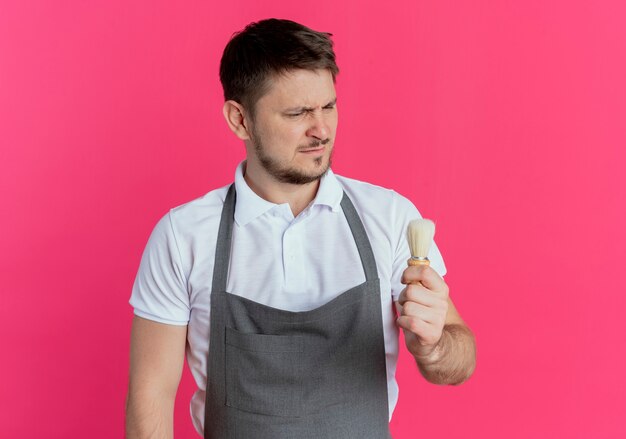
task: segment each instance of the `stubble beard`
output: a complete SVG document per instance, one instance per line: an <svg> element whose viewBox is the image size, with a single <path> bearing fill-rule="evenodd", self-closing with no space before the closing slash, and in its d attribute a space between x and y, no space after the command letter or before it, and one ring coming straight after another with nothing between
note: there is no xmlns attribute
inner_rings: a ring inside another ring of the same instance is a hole
<svg viewBox="0 0 626 439"><path fill-rule="evenodd" d="M251 133L251 140L254 146L256 154L260 163L266 172L279 182L297 185L301 185L310 183L320 179L327 173L332 161L332 145L329 155L328 163L323 170L312 175L304 173L295 168L282 166L278 161L266 154L265 149L259 137L255 133ZM322 141L316 141L309 144L306 148L314 148L329 143L330 139ZM314 162L318 165L323 164L324 156L314 158Z"/></svg>

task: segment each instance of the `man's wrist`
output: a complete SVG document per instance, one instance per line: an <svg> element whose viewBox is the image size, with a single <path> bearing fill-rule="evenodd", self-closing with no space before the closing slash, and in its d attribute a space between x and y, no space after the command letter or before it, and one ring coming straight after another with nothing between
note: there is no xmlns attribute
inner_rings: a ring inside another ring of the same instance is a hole
<svg viewBox="0 0 626 439"><path fill-rule="evenodd" d="M413 354L416 360L417 366L424 377L430 382L436 384L459 384L465 381L472 375L475 368L476 360L475 343L473 334L466 326L458 324L445 325L442 336L434 349L427 355L422 356Z"/></svg>
<svg viewBox="0 0 626 439"><path fill-rule="evenodd" d="M431 365L436 363L444 356L450 335L444 326L441 336L439 340L434 347L427 351L427 353L421 353L419 348L416 352L412 353L415 359L419 365L426 366Z"/></svg>

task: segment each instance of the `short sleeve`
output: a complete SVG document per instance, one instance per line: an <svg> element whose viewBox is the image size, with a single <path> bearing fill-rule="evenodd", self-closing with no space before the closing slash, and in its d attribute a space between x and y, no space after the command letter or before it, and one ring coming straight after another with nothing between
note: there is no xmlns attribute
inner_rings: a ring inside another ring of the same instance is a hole
<svg viewBox="0 0 626 439"><path fill-rule="evenodd" d="M135 315L162 323L177 325L185 325L189 322L190 304L188 290L171 216L169 211L157 224L151 234L143 253L131 294L130 303L134 308Z"/></svg>
<svg viewBox="0 0 626 439"><path fill-rule="evenodd" d="M392 270L391 288L393 299L396 300L405 286L401 282L402 274L407 267L407 261L411 256L407 238L407 230L409 222L413 220L423 218L411 201L400 195L395 192L393 192L395 198L394 203L394 219L393 221L396 239L395 254ZM434 240L428 255L432 267L442 278L446 273L446 269L443 258Z"/></svg>

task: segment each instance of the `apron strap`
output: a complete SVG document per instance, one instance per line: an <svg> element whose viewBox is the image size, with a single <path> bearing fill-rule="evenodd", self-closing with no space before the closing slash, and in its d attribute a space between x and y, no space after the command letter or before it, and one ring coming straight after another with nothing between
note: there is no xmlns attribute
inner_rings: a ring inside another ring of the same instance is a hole
<svg viewBox="0 0 626 439"><path fill-rule="evenodd" d="M344 191L341 206L350 228L357 246L367 282L378 278L377 268L372 248L363 224L353 204L350 199Z"/></svg>
<svg viewBox="0 0 626 439"><path fill-rule="evenodd" d="M226 291L228 273L231 249L233 224L234 220L234 214L236 202L236 197L235 184L233 183L229 188L224 203L221 216L217 239L212 286L212 291Z"/></svg>

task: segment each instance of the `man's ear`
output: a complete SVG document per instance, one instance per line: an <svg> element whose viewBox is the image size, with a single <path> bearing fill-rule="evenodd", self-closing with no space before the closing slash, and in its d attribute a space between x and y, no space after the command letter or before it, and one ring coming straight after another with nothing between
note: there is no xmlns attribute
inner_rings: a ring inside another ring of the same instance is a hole
<svg viewBox="0 0 626 439"><path fill-rule="evenodd" d="M224 103L223 110L223 114L229 127L233 132L238 137L242 140L246 140L250 139L248 121L246 120L243 106L233 100L229 100Z"/></svg>

